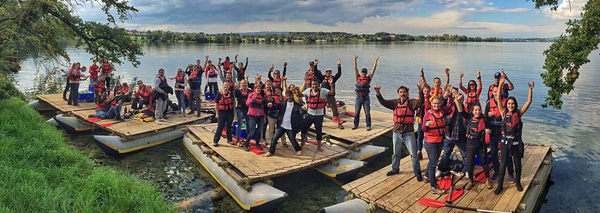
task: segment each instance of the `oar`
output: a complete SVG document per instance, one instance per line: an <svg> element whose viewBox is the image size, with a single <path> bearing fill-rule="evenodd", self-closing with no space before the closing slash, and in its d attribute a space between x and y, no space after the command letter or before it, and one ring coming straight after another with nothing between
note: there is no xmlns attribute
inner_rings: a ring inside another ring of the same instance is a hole
<svg viewBox="0 0 600 213"><path fill-rule="evenodd" d="M446 201L446 203L450 204L460 197L464 193L464 189L469 182L468 180L467 182L466 182L455 190L454 192L448 195L444 198Z"/></svg>
<svg viewBox="0 0 600 213"><path fill-rule="evenodd" d="M450 204L454 201L448 198L452 198L453 193L454 185L460 181L464 176L464 175L462 176L455 182L452 181L455 174L453 173L455 172L452 172L451 179L451 184L449 194L445 202L449 204Z"/></svg>
<svg viewBox="0 0 600 213"><path fill-rule="evenodd" d="M444 207L460 209L470 211L484 212L497 213L513 213L509 211L498 211L492 210L480 209L468 207L452 205L443 203L442 201L435 200L427 198L421 198L418 203L422 205L434 208L439 208Z"/></svg>

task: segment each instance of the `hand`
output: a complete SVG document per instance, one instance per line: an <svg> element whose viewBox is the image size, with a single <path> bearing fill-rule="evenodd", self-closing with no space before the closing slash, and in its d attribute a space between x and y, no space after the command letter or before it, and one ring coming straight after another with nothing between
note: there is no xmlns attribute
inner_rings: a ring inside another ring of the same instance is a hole
<svg viewBox="0 0 600 213"><path fill-rule="evenodd" d="M486 127L485 132L485 134L489 135L493 132L492 131L491 129L487 129Z"/></svg>
<svg viewBox="0 0 600 213"><path fill-rule="evenodd" d="M286 81L288 79L286 78L288 77L284 76L282 78L283 81Z"/></svg>
<svg viewBox="0 0 600 213"><path fill-rule="evenodd" d="M420 90L422 90L424 83L423 79L420 79L417 84L417 88Z"/></svg>
<svg viewBox="0 0 600 213"><path fill-rule="evenodd" d="M449 75L450 74L450 70L451 69L447 68L445 70L446 75Z"/></svg>
<svg viewBox="0 0 600 213"><path fill-rule="evenodd" d="M424 76L424 72L423 67L420 71L420 77L423 77Z"/></svg>
<svg viewBox="0 0 600 213"><path fill-rule="evenodd" d="M206 60L208 60L209 56L207 55L205 55Z"/></svg>
<svg viewBox="0 0 600 213"><path fill-rule="evenodd" d="M380 85L376 85L375 84L374 89L379 96L381 87Z"/></svg>
<svg viewBox="0 0 600 213"><path fill-rule="evenodd" d="M338 66L341 65L341 59L337 59L337 64Z"/></svg>
<svg viewBox="0 0 600 213"><path fill-rule="evenodd" d="M219 61L222 61L222 58L218 58Z"/></svg>
<svg viewBox="0 0 600 213"><path fill-rule="evenodd" d="M500 82L504 82L506 80L506 76L503 72L501 75Z"/></svg>
<svg viewBox="0 0 600 213"><path fill-rule="evenodd" d="M462 94L458 94L455 98L455 101L458 103L462 102L460 101L463 97L463 95Z"/></svg>
<svg viewBox="0 0 600 213"><path fill-rule="evenodd" d="M317 60L319 59L315 59L314 62L315 65L317 65L319 61Z"/></svg>
<svg viewBox="0 0 600 213"><path fill-rule="evenodd" d="M490 111L489 113L488 111L488 117L494 117L494 113Z"/></svg>
<svg viewBox="0 0 600 213"><path fill-rule="evenodd" d="M237 53L234 58L235 59L237 59L238 55Z"/></svg>
<svg viewBox="0 0 600 213"><path fill-rule="evenodd" d="M464 76L464 72L460 72L459 75L460 78L463 78Z"/></svg>
<svg viewBox="0 0 600 213"><path fill-rule="evenodd" d="M272 103L268 103L267 106L268 107L270 108L274 105Z"/></svg>
<svg viewBox="0 0 600 213"><path fill-rule="evenodd" d="M534 82L533 81L530 83L528 83L529 88L532 89L534 88Z"/></svg>
<svg viewBox="0 0 600 213"><path fill-rule="evenodd" d="M359 57L357 55L353 55L353 58L356 59Z"/></svg>
<svg viewBox="0 0 600 213"><path fill-rule="evenodd" d="M272 67L269 67L269 72L272 72L274 68L274 66L270 66Z"/></svg>
<svg viewBox="0 0 600 213"><path fill-rule="evenodd" d="M284 61L283 66L286 67L288 63L286 61L285 63Z"/></svg>
<svg viewBox="0 0 600 213"><path fill-rule="evenodd" d="M481 78L481 74L479 70L477 72L477 78Z"/></svg>
<svg viewBox="0 0 600 213"><path fill-rule="evenodd" d="M218 119L219 117L219 113L217 113L219 112L215 113L215 119Z"/></svg>
<svg viewBox="0 0 600 213"><path fill-rule="evenodd" d="M375 61L378 61L380 58L380 56L377 56L375 59Z"/></svg>
<svg viewBox="0 0 600 213"><path fill-rule="evenodd" d="M428 121L424 124L427 126L429 126L433 124L433 122L432 121Z"/></svg>

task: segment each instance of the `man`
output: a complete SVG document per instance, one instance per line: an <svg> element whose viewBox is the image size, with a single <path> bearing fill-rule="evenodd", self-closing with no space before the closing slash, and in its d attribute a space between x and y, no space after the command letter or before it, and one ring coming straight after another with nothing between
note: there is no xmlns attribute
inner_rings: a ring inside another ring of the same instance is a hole
<svg viewBox="0 0 600 213"><path fill-rule="evenodd" d="M195 110L197 110L197 117L200 117L201 111L200 113L202 102L201 98L202 92L201 93L202 77L202 69L196 65L193 69L188 79L189 86L190 88L190 103L191 101L190 107L191 111L187 114L194 114ZM198 62L196 63L199 63L199 59Z"/></svg>
<svg viewBox="0 0 600 213"><path fill-rule="evenodd" d="M285 133L293 146L297 156L301 156L302 152L301 148L296 140L296 134L301 130L302 126L302 105L294 101L293 93L289 90L286 90L287 101L281 103L280 109L278 113L277 123L278 127L273 138L271 140L269 152L264 156L269 157L275 154L276 147L278 139Z"/></svg>
<svg viewBox="0 0 600 213"><path fill-rule="evenodd" d="M166 78L164 75L164 69L160 67L158 74L155 78L154 83L155 95L156 99L155 120L156 123L160 125L160 122L165 122L167 121L165 117L164 118L164 113L167 108L168 92L170 87L169 86Z"/></svg>
<svg viewBox="0 0 600 213"><path fill-rule="evenodd" d="M370 83L374 75L377 65L377 63L380 57L378 55L375 59L371 72L367 74L368 70L366 68L362 68L360 75L357 66L357 60L358 56L354 54L354 66L356 81L355 87L356 97L355 106L354 127L351 129L354 130L358 128L361 108L364 108L365 112L367 131L371 130L370 102L369 91L370 93Z"/></svg>
<svg viewBox="0 0 600 213"><path fill-rule="evenodd" d="M253 91L249 89L248 85L248 81L244 79L243 79L239 81L238 80L239 87L234 90L234 92L237 103L235 110L237 118L237 123L238 127L236 129L236 142L240 145L241 145L240 140L240 132L243 125L242 124L244 120L247 124L249 121L248 111L248 107L246 104L247 98L248 100L248 95ZM248 132L248 128L246 126L246 132Z"/></svg>
<svg viewBox="0 0 600 213"><path fill-rule="evenodd" d="M325 76L323 76L322 87L331 90L330 85L329 87L329 82L332 81L334 85L341 76L342 72L341 67L341 59L337 59L337 73L334 75L332 75L332 70L328 68L328 69L325 70ZM327 96L327 105L331 108L333 116L333 121L337 121L338 123L338 128L340 129L344 129L344 128L340 119L336 100L335 95L333 95Z"/></svg>
<svg viewBox="0 0 600 213"><path fill-rule="evenodd" d="M302 138L301 147L306 142L308 129L314 124L315 130L316 130L317 150L323 151L321 147L322 135L322 128L324 112L325 105L327 96L335 94L335 89L332 78L329 83L330 83L331 91L325 88L321 88L317 79L313 79L311 82L311 88L307 90L303 90L308 86L304 83L300 90L307 100L307 113L302 130L301 138Z"/></svg>
<svg viewBox="0 0 600 213"><path fill-rule="evenodd" d="M493 99L495 92L494 93L494 88L497 88L499 85L500 78L503 73L504 75L504 71L502 69L502 73L498 72L497 71L494 75L494 83L489 86L488 93L488 102ZM512 91L514 88L514 86L512 82L506 76L506 79L507 83L503 84L501 94L503 98L507 98L509 95L509 91Z"/></svg>
<svg viewBox="0 0 600 213"><path fill-rule="evenodd" d="M77 65L77 69L73 69L69 70L69 74L68 78L70 86L70 91L68 99L68 105L78 106L80 80L84 80L88 78L81 73L85 71L86 67L82 67L80 70L78 66Z"/></svg>
<svg viewBox="0 0 600 213"><path fill-rule="evenodd" d="M310 86L313 79L317 79L320 83L322 81L323 77L322 73L317 69L318 63L319 62L316 58L314 61L309 62L309 68L304 77L304 83L308 86Z"/></svg>
<svg viewBox="0 0 600 213"><path fill-rule="evenodd" d="M132 103L132 109L142 109L141 96L146 90L146 84L145 86L142 80L138 80L137 83L138 88L137 89L134 93L134 97Z"/></svg>
<svg viewBox="0 0 600 213"><path fill-rule="evenodd" d="M418 154L417 153L417 146L414 131L415 111L424 103L424 95L422 90L424 82L420 80L417 86L419 89L419 99L409 99L409 90L406 86L401 86L397 89L398 99L387 100L383 98L380 92L381 86L377 85L374 88L376 92L376 96L381 105L389 109L393 110L393 119L394 123L393 136L393 143L392 170L387 173L387 176L389 176L400 173L400 164L402 144L406 146L411 156L414 174L419 182L423 181L422 177Z"/></svg>

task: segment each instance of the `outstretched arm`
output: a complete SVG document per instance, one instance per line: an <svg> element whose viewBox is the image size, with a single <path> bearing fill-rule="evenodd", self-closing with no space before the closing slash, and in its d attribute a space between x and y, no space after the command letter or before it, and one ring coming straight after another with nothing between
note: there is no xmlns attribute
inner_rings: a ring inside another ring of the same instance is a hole
<svg viewBox="0 0 600 213"><path fill-rule="evenodd" d="M477 73L478 84L477 89L478 87L477 93L477 97L479 97L481 93L483 86L481 78L481 75L479 69Z"/></svg>
<svg viewBox="0 0 600 213"><path fill-rule="evenodd" d="M286 76L287 64L287 62L284 62L283 67L283 71L282 75L285 76Z"/></svg>
<svg viewBox="0 0 600 213"><path fill-rule="evenodd" d="M505 77L508 84L508 90L510 91L514 90L514 86L512 82L510 81L506 75L506 73L505 75L503 70L502 73L507 77ZM501 85L503 85L502 83Z"/></svg>
<svg viewBox="0 0 600 213"><path fill-rule="evenodd" d="M354 61L354 68L355 78L358 78L359 76L359 74L357 64L357 60L358 56L357 55L353 55Z"/></svg>
<svg viewBox="0 0 600 213"><path fill-rule="evenodd" d="M248 58L247 56L245 62L244 66L244 70L246 70L248 65Z"/></svg>
<svg viewBox="0 0 600 213"><path fill-rule="evenodd" d="M462 81L463 83L463 79L464 73L462 72L460 73L459 74L459 87L464 93L468 93L468 89L464 87Z"/></svg>
<svg viewBox="0 0 600 213"><path fill-rule="evenodd" d="M420 75L422 82L423 80L424 85L428 85L424 76L424 70L423 67L420 71Z"/></svg>
<svg viewBox="0 0 600 213"><path fill-rule="evenodd" d="M372 79L376 70L378 60L380 59L380 56L377 56L374 61L374 63L371 71L369 75L370 78Z"/></svg>
<svg viewBox="0 0 600 213"><path fill-rule="evenodd" d="M505 106L502 104L501 99L501 94L502 90L500 86L499 86L496 92L496 94L494 94L494 98L496 102L496 104L499 110L502 117L506 116L505 115ZM505 81L506 77L505 74L502 74L499 83L499 85L503 85Z"/></svg>
<svg viewBox="0 0 600 213"><path fill-rule="evenodd" d="M337 72L334 77L334 82L338 80L341 76L342 74L341 63L341 59L337 59Z"/></svg>
<svg viewBox="0 0 600 213"><path fill-rule="evenodd" d="M448 68L445 69L446 77L446 82L444 88L445 91L448 90L450 75L450 69Z"/></svg>
<svg viewBox="0 0 600 213"><path fill-rule="evenodd" d="M532 82L528 84L529 88L528 97L526 102L522 107L520 110L520 116L522 116L528 109L532 101L532 93L534 87L534 83L532 80Z"/></svg>

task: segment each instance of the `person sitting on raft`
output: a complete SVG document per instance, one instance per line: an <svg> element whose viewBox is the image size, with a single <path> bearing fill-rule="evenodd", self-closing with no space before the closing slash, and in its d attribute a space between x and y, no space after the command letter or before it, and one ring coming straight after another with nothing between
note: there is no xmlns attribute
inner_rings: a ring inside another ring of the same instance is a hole
<svg viewBox="0 0 600 213"><path fill-rule="evenodd" d="M393 134L393 145L392 166L392 170L387 173L387 176L389 176L400 173L400 164L402 145L403 143L405 145L410 154L413 166L413 171L418 183L422 181L421 169L417 152L417 146L414 131L415 112L423 103L424 97L422 89L425 83L421 80L417 85L419 89L419 99L409 99L409 87L401 86L396 90L399 98L388 100L384 99L380 92L381 86L377 85L374 88L378 100L381 105L389 109L393 110L393 115L392 119L394 123Z"/></svg>
<svg viewBox="0 0 600 213"><path fill-rule="evenodd" d="M230 84L224 83L222 90L218 92L215 101L215 116L218 120L218 126L213 139L213 146L217 147L219 141L222 136L223 128L226 132L227 142L228 143L233 145L232 138L232 129L234 114L234 95L230 88Z"/></svg>
<svg viewBox="0 0 600 213"><path fill-rule="evenodd" d="M137 83L137 88L133 94L134 96L132 102L132 109L142 109L143 107L141 101L141 96L146 90L146 84L145 86L142 80L139 80L135 83Z"/></svg>
<svg viewBox="0 0 600 213"><path fill-rule="evenodd" d="M359 125L360 114L361 108L364 108L366 121L367 131L371 130L370 100L369 94L370 92L370 83L374 75L377 65L377 63L380 57L378 56L375 58L373 66L370 73L367 75L367 69L363 67L359 75L358 69L357 62L358 55L354 55L354 66L356 81L355 87L356 97L355 106L354 127L351 129L353 130L357 129Z"/></svg>
<svg viewBox="0 0 600 213"><path fill-rule="evenodd" d="M99 100L104 92L108 92L107 88L105 87L104 80L105 77L104 76L100 76L98 80L93 84L94 90L94 100L95 102Z"/></svg>

